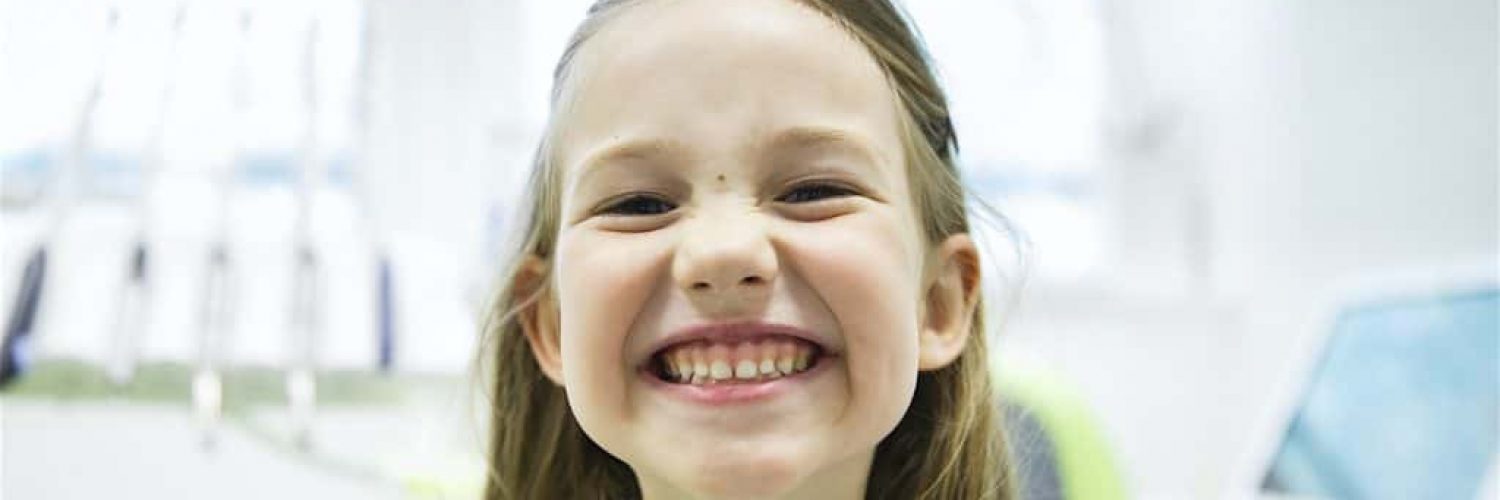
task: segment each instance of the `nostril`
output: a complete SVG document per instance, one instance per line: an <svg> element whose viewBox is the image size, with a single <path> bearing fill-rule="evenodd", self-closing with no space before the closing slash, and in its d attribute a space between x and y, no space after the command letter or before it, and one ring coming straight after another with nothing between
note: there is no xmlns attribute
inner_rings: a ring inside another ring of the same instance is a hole
<svg viewBox="0 0 1500 500"><path fill-rule="evenodd" d="M757 286L767 283L766 279L756 275L753 275L744 277L739 281L739 285L750 286ZM716 287L709 281L695 281L690 286L691 291L704 292L713 290Z"/></svg>

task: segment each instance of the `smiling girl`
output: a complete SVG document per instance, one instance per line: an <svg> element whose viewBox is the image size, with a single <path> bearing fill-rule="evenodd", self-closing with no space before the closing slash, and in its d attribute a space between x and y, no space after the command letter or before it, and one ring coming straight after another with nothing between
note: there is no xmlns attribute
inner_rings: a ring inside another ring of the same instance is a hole
<svg viewBox="0 0 1500 500"><path fill-rule="evenodd" d="M915 33L887 0L630 0L598 2L572 39L556 69L551 119L533 164L524 237L487 323L495 378L488 497L503 499L641 498L1010 499L1010 474L987 368L978 250L971 239L946 102Z"/></svg>

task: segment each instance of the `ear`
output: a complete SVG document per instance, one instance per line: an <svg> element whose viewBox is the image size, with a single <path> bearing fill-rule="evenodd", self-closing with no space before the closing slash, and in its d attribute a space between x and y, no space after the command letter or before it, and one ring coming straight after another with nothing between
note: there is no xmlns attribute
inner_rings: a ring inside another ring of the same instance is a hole
<svg viewBox="0 0 1500 500"><path fill-rule="evenodd" d="M980 268L977 248L968 234L959 233L951 236L940 244L933 254L924 299L924 306L919 336L918 368L923 371L937 370L947 366L961 354L969 339L972 317L978 302L980 286Z"/></svg>
<svg viewBox="0 0 1500 500"><path fill-rule="evenodd" d="M560 347L559 317L552 290L548 282L548 263L540 258L528 255L518 270L512 284L515 295L522 301L517 312L517 318L530 346L532 354L543 373L556 384L562 385L562 361Z"/></svg>

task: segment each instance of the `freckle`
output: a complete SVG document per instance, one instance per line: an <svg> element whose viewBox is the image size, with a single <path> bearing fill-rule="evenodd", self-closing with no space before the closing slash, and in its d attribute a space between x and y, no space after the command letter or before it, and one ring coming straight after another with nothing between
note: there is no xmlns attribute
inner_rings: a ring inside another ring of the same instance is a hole
<svg viewBox="0 0 1500 500"><path fill-rule="evenodd" d="M721 174L720 173L717 177L717 180L721 182L722 182L725 180L725 176Z"/></svg>

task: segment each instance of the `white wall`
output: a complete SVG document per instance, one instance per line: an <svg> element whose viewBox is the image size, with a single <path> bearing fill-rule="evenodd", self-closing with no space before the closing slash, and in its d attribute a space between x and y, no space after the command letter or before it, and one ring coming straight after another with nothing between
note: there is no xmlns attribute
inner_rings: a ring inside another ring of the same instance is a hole
<svg viewBox="0 0 1500 500"><path fill-rule="evenodd" d="M1292 23L1299 51L1295 70L1301 84L1288 125L1293 132L1296 162L1286 167L1302 174L1294 192L1303 209L1282 259L1308 278L1332 277L1373 268L1496 254L1497 221L1496 106L1496 6L1491 0L1448 0L1431 2L1307 2L1294 4Z"/></svg>

